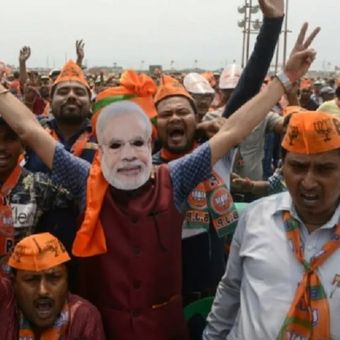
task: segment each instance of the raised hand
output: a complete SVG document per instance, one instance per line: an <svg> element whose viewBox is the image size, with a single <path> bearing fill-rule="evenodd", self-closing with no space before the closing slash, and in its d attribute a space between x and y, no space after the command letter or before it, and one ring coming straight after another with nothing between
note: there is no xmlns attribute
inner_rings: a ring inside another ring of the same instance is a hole
<svg viewBox="0 0 340 340"><path fill-rule="evenodd" d="M80 67L81 65L85 55L84 48L85 44L82 39L76 41L76 45L77 63Z"/></svg>
<svg viewBox="0 0 340 340"><path fill-rule="evenodd" d="M284 14L284 0L259 0L259 5L264 17L272 18L277 17L282 17Z"/></svg>
<svg viewBox="0 0 340 340"><path fill-rule="evenodd" d="M29 46L23 46L25 47L21 48L19 55L19 60L20 62L24 62L25 63L29 58L31 54L31 50Z"/></svg>
<svg viewBox="0 0 340 340"><path fill-rule="evenodd" d="M319 32L321 27L316 27L306 39L306 33L309 25L305 22L301 29L289 59L286 64L285 68L285 72L289 79L293 83L302 77L308 70L310 66L316 57L316 53L313 49L309 48L314 39Z"/></svg>

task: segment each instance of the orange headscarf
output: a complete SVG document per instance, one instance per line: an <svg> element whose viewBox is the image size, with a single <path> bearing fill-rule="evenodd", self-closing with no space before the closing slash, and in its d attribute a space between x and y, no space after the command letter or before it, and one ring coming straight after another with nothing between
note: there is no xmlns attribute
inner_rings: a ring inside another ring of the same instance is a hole
<svg viewBox="0 0 340 340"><path fill-rule="evenodd" d="M66 250L60 241L55 237L49 233L43 233L31 235L21 240L15 247L13 252L10 257L8 262L9 266L16 269L37 272L49 269L70 260L70 258Z"/></svg>
<svg viewBox="0 0 340 340"><path fill-rule="evenodd" d="M309 111L305 111L298 114L294 114L291 118L285 135L282 142L282 146L286 151L302 154L312 154L330 151L340 148L340 119L335 116L328 113Z"/></svg>
<svg viewBox="0 0 340 340"><path fill-rule="evenodd" d="M97 119L102 109L112 103L124 100L130 100L139 105L152 121L157 116L157 112L152 98L156 91L157 87L151 78L144 74L138 74L132 70L127 70L122 75L120 81L120 86L112 87L105 90L99 93L96 98L96 101L93 107L92 125L95 131Z"/></svg>
<svg viewBox="0 0 340 340"><path fill-rule="evenodd" d="M83 85L90 91L90 88L88 83L82 70L73 60L69 60L63 67L59 75L56 79L52 86L52 92L51 90L52 95L57 84L68 81L75 81L80 83Z"/></svg>
<svg viewBox="0 0 340 340"><path fill-rule="evenodd" d="M166 98L174 96L183 96L187 98L191 104L196 113L196 109L194 101L192 97L178 81L172 77L168 75L163 75L160 86L158 88L157 92L155 96L154 101L156 105L161 101Z"/></svg>

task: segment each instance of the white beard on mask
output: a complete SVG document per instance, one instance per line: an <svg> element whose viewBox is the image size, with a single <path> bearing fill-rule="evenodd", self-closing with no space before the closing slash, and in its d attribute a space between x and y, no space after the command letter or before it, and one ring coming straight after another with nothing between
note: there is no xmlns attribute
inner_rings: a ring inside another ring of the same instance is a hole
<svg viewBox="0 0 340 340"><path fill-rule="evenodd" d="M112 169L108 168L105 158L105 154L103 154L101 161L101 169L104 177L109 184L113 187L120 190L124 190L128 191L137 189L146 183L150 176L152 168L152 157L150 153L149 159L147 165L139 161L136 161L131 164L126 165L133 166L137 166L136 165L141 167L141 171L139 175L130 177L119 174L118 170L116 169L122 167L122 165L117 166Z"/></svg>

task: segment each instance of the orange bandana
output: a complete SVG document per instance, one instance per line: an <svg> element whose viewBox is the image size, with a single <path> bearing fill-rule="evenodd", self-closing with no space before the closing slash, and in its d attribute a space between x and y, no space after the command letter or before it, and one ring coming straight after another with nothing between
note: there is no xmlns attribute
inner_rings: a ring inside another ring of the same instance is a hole
<svg viewBox="0 0 340 340"><path fill-rule="evenodd" d="M287 130L282 142L282 146L286 151L302 154L312 154L325 152L340 148L340 119L330 114L321 112L307 111L294 114L291 118Z"/></svg>
<svg viewBox="0 0 340 340"><path fill-rule="evenodd" d="M299 339L309 339L314 340L325 339L330 339L330 318L329 307L326 294L317 273L317 268L325 262L340 246L340 224L337 225L332 238L324 246L321 251L317 254L308 262L304 259L302 243L300 238L299 221L295 220L287 211L283 213L283 218L287 235L289 242L292 246L294 255L304 268L304 274L298 286L291 306L278 336L278 340Z"/></svg>
<svg viewBox="0 0 340 340"><path fill-rule="evenodd" d="M22 270L38 272L52 268L70 260L70 258L66 250L60 241L55 237L49 233L41 233L28 236L23 239L15 246L14 250L9 259L8 264L10 267Z"/></svg>
<svg viewBox="0 0 340 340"><path fill-rule="evenodd" d="M80 83L83 85L90 91L90 88L88 83L82 70L74 61L70 60L63 66L63 67L59 75L53 84L52 89L52 94L57 84L68 81L75 81Z"/></svg>
<svg viewBox="0 0 340 340"><path fill-rule="evenodd" d="M0 212L1 216L0 223L0 257L3 257L2 262L6 261L6 257L11 251L14 245L14 230L12 214L12 209L7 199L6 198L12 190L17 184L22 172L22 169L18 164L13 170L11 174L3 184L0 190Z"/></svg>
<svg viewBox="0 0 340 340"><path fill-rule="evenodd" d="M138 74L132 70L128 70L123 73L120 80L120 86L112 87L105 90L99 93L96 98L96 101L93 107L92 125L95 129L98 116L103 108L115 102L126 100L130 100L140 106L150 119L151 120L158 115L152 98L157 88L155 84L151 78L144 74Z"/></svg>

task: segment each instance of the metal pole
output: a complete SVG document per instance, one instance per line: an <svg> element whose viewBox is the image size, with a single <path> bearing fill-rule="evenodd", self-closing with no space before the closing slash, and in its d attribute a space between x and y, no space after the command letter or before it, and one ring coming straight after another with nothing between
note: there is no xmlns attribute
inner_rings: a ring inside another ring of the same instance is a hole
<svg viewBox="0 0 340 340"><path fill-rule="evenodd" d="M287 46L288 28L288 14L289 4L289 0L286 0L285 18L285 22L284 37L283 55L283 65L287 64L286 63L287 53Z"/></svg>
<svg viewBox="0 0 340 340"><path fill-rule="evenodd" d="M246 38L246 34L247 16L247 0L245 0L244 9L245 7L244 16L244 21L243 34L242 51L242 68L244 68L245 64L245 54Z"/></svg>
<svg viewBox="0 0 340 340"><path fill-rule="evenodd" d="M247 2L248 14L247 23L246 27L247 33L247 38L246 55L246 62L248 61L249 57L250 40L251 22L251 16L252 0L249 0L249 6Z"/></svg>

